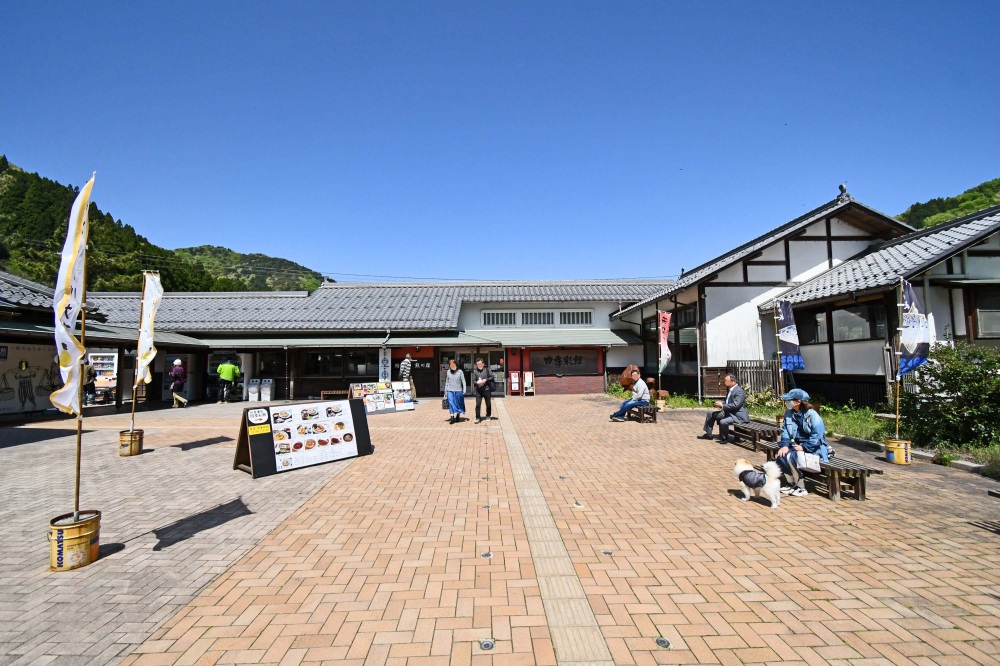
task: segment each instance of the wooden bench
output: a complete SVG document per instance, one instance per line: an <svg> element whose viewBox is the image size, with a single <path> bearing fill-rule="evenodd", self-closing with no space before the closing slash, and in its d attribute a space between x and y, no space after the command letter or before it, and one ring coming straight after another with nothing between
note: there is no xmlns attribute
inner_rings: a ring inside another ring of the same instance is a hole
<svg viewBox="0 0 1000 666"><path fill-rule="evenodd" d="M348 390L331 390L327 391L321 391L320 399L323 401L332 400L342 399L348 397Z"/></svg>
<svg viewBox="0 0 1000 666"><path fill-rule="evenodd" d="M1000 498L1000 491L996 490L988 490L988 495L992 497Z"/></svg>
<svg viewBox="0 0 1000 666"><path fill-rule="evenodd" d="M775 424L754 420L747 423L738 423L731 426L734 432L734 436L736 443L740 443L744 439L749 440L755 452L761 449L764 443L777 441L780 437L781 432L781 428Z"/></svg>
<svg viewBox="0 0 1000 666"><path fill-rule="evenodd" d="M657 414L655 406L649 405L647 406L635 406L630 409L627 414L627 419L634 420L640 423L656 423L657 419Z"/></svg>
<svg viewBox="0 0 1000 666"><path fill-rule="evenodd" d="M828 462L820 461L821 473L800 470L800 474L813 478L821 478L826 482L828 498L833 501L839 500L841 495L841 484L849 486L855 498L860 501L866 501L866 484L868 476L872 474L883 474L883 471L837 457L832 457ZM775 460L781 444L768 442L761 445L766 452L767 460Z"/></svg>

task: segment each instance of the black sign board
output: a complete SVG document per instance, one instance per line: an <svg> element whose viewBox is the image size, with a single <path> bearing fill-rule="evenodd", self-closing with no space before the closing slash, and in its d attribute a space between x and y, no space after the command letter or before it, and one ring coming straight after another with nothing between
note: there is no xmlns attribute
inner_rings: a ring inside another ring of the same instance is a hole
<svg viewBox="0 0 1000 666"><path fill-rule="evenodd" d="M598 350L590 349L588 350L531 350L530 355L530 368L537 376L570 375L593 375L598 374Z"/></svg>
<svg viewBox="0 0 1000 666"><path fill-rule="evenodd" d="M360 400L342 400L244 409L233 467L249 473L256 478L338 460L372 454L374 450L371 441L364 402Z"/></svg>

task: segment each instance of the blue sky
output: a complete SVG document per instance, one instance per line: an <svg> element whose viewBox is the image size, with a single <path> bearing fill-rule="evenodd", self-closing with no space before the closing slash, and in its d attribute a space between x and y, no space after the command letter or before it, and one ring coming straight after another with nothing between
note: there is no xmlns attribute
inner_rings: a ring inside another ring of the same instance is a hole
<svg viewBox="0 0 1000 666"><path fill-rule="evenodd" d="M169 248L210 244L286 257L344 280L355 274L465 279L547 279L675 275L834 198L842 181L857 199L892 215L933 196L949 196L1000 175L996 27L1000 20L1000 2L345 2L5 3L0 9L4 54L0 75L0 151L20 167L79 186L96 170L95 202L157 244Z"/></svg>

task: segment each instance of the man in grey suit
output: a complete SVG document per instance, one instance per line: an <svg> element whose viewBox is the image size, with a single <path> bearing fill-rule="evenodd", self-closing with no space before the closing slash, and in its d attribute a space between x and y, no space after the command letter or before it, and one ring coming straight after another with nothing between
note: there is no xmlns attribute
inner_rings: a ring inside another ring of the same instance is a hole
<svg viewBox="0 0 1000 666"><path fill-rule="evenodd" d="M728 390L724 401L715 401L714 405L719 411L710 412L706 417L703 435L698 436L702 439L713 439L712 433L716 422L719 426L719 441L728 441L729 426L734 423L745 423L750 421L746 405L746 393L738 384L735 375L727 374L724 378L724 383Z"/></svg>

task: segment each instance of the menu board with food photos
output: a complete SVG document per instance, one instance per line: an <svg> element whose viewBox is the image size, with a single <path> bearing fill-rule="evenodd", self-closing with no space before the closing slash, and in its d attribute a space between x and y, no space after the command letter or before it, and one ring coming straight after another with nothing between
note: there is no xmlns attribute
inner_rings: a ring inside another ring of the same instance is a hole
<svg viewBox="0 0 1000 666"><path fill-rule="evenodd" d="M372 414L387 413L399 411L406 411L414 409L413 396L408 382L397 382L379 382L351 384L349 390L351 397L363 400L367 413Z"/></svg>
<svg viewBox="0 0 1000 666"><path fill-rule="evenodd" d="M369 434L365 404L362 400L344 400L244 409L233 469L242 469L256 478L309 466L370 454L373 450Z"/></svg>

